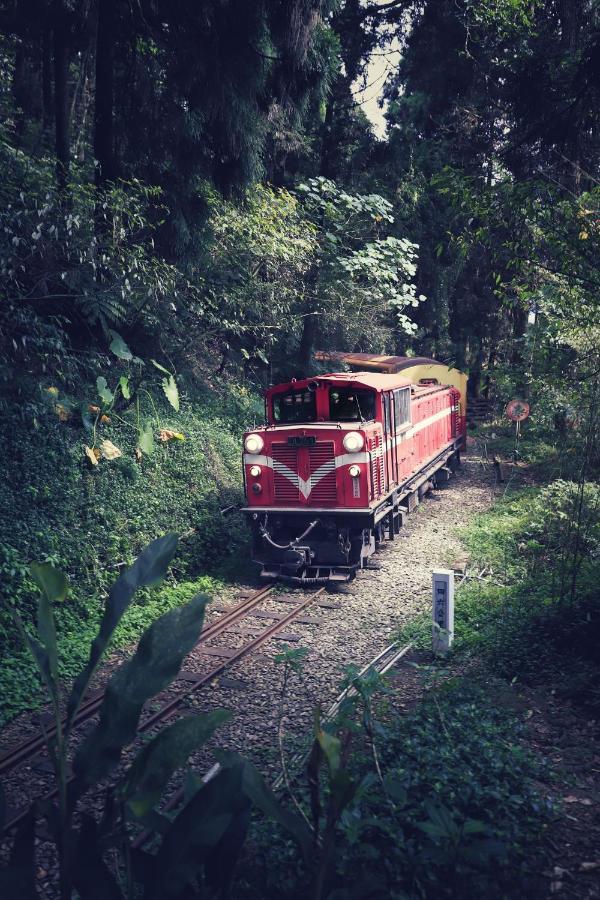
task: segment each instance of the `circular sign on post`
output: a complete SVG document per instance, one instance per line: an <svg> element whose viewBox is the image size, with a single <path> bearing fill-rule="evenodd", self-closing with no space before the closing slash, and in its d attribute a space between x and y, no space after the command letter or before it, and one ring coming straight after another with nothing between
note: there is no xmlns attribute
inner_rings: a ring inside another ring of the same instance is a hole
<svg viewBox="0 0 600 900"><path fill-rule="evenodd" d="M507 405L505 411L507 417L514 422L521 422L528 418L530 411L530 406L526 401L519 399L512 399Z"/></svg>

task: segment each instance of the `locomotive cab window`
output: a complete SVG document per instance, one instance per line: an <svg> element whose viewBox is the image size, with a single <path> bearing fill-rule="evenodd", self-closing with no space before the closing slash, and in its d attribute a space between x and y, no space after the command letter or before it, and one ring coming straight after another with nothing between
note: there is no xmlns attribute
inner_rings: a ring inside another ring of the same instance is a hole
<svg viewBox="0 0 600 900"><path fill-rule="evenodd" d="M316 421L316 400L314 391L303 390L301 391L291 391L274 396L273 401L273 417L276 422L281 423L306 423Z"/></svg>
<svg viewBox="0 0 600 900"><path fill-rule="evenodd" d="M396 432L402 430L410 424L411 420L411 396L410 387L402 388L393 392L393 397L395 420L395 428Z"/></svg>
<svg viewBox="0 0 600 900"><path fill-rule="evenodd" d="M343 422L354 421L358 422L374 420L375 416L375 391L347 388L332 388L329 396L330 406L330 420Z"/></svg>

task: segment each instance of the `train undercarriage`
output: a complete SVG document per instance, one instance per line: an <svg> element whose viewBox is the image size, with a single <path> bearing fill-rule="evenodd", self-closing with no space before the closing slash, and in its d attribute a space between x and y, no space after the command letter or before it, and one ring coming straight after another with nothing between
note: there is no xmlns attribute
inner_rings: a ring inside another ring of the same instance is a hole
<svg viewBox="0 0 600 900"><path fill-rule="evenodd" d="M253 559L262 566L261 577L306 585L349 582L355 577L358 570L367 568L371 557L382 542L395 539L407 514L413 510L428 491L448 481L460 463L460 452L457 441L404 482L393 489L378 504L367 509L279 509L259 510L251 507L244 510L251 525L253 538Z"/></svg>

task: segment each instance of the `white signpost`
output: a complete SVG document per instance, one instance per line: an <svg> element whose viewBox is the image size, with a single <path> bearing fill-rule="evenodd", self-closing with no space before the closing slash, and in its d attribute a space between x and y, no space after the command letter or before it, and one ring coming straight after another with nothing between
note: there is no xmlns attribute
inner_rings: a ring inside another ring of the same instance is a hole
<svg viewBox="0 0 600 900"><path fill-rule="evenodd" d="M434 653L441 654L447 653L451 647L454 637L454 573L450 570L438 570L433 572L432 581L432 644Z"/></svg>

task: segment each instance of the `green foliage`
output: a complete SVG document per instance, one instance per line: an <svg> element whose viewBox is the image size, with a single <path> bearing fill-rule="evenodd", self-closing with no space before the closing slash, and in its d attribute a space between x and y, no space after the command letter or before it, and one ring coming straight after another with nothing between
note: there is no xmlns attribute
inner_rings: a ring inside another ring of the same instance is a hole
<svg viewBox="0 0 600 900"><path fill-rule="evenodd" d="M313 304L323 320L319 328L321 338L349 347L369 335L373 348L380 341L389 340L394 326L410 335L415 326L405 313L407 307L416 306L426 298L417 295L414 279L418 246L405 238L399 239L387 233L394 221L393 206L388 200L377 194L350 193L328 178L317 177L299 185L298 192L307 215L315 227L318 238L318 252L312 286Z"/></svg>
<svg viewBox="0 0 600 900"><path fill-rule="evenodd" d="M452 679L441 681L410 714L398 715L392 704L372 725L380 771L374 770L369 739L363 752L359 736L353 737L354 754L345 753L344 771L347 782L355 785L336 822L336 844L321 896L316 881L313 896L391 897L396 896L502 897L517 890L526 892L531 884L530 856L540 848L553 811L536 793L534 782L540 775L539 764L520 746L520 727L508 710L501 686ZM309 871L295 871L291 850L263 829L242 897L306 897ZM341 739L330 733L326 741L326 754L337 774Z"/></svg>
<svg viewBox="0 0 600 900"><path fill-rule="evenodd" d="M68 778L68 757L73 716L109 638L136 591L162 578L178 544L174 535L168 535L151 543L113 585L98 633L90 649L89 662L75 682L68 701L66 722L61 721L61 690L52 658L57 654L51 602L65 599L66 578L51 567L38 565L34 572L43 594L38 604L38 641L32 648L37 664L47 680L57 731L48 746L57 784L57 804L48 804L44 811L59 860L58 886L62 898L125 897L188 898L193 885L202 886L209 895L224 898L229 895L236 860L241 852L253 803L297 839L306 857L309 847L307 830L301 820L280 807L256 770L236 754L220 754L220 772L205 786L197 782L171 821L155 809L171 776L186 764L190 754L203 745L229 714L222 711L181 719L152 738L134 759L117 784L109 787L99 823L84 810L76 820L79 799L114 771L125 747L133 743L144 704L168 686L201 633L207 597L199 595L187 605L162 615L143 635L134 656L120 666L108 681L97 724L77 748L73 760L73 779ZM35 802L16 834L7 864L0 871L0 887L7 898L35 896ZM131 846L130 827L151 824L160 828L160 843L155 854ZM111 867L105 857L111 850Z"/></svg>
<svg viewBox="0 0 600 900"><path fill-rule="evenodd" d="M14 625L10 611L16 609L26 624L35 622L34 585L28 565L33 558L63 569L70 575L70 594L56 609L61 675L72 676L82 663L87 643L98 624L112 576L122 565L132 561L137 550L167 527L186 535L170 582L160 589L143 588L118 627L114 639L121 646L135 640L156 615L190 599L195 588L213 590L221 584L212 577L248 557L246 531L239 515L221 518L220 509L240 501L239 442L243 428L255 419L254 398L246 392L225 390L219 397L207 392L191 404L187 387L178 414L157 394L154 406L143 392L139 403L142 420L159 418L160 427L184 434L186 440L156 441L153 454L137 461L135 453L138 442L137 411L120 399L107 424L96 426L99 439L109 438L124 454L115 460L104 459L92 467L83 453L89 436L75 413L66 423L59 420L54 404L70 401L75 410L94 401L96 384L66 385L55 395L26 381L22 394L5 403L0 440L2 459L0 568L1 580L0 644L3 663L0 679L3 720L31 703L38 690L38 680ZM109 378L111 390L119 378Z"/></svg>
<svg viewBox="0 0 600 900"><path fill-rule="evenodd" d="M594 636L600 623L600 610L596 587L600 569L597 540L600 512L597 484L587 484L582 489L575 484L558 480L540 490L525 492L506 498L476 520L466 533L465 539L472 553L474 566L488 566L493 572L490 580L462 586L458 593L456 615L456 651L484 658L500 674L508 679L522 679L535 683L554 683L558 692L596 711L600 708L597 649Z"/></svg>
<svg viewBox="0 0 600 900"><path fill-rule="evenodd" d="M1 186L0 240L1 276L6 286L9 300L6 312L14 322L29 320L36 314L48 317L48 303L52 304L52 314L65 324L68 316L82 317L90 325L100 325L108 334L109 326L133 324L155 312L158 303L175 289L178 271L155 254L152 235L165 211L160 202L160 191L135 180L99 190L78 180L69 186L70 203L66 207L60 193L50 180L42 164L30 170L27 160L4 141L0 141L0 159L6 175ZM112 349L121 347L113 334Z"/></svg>

